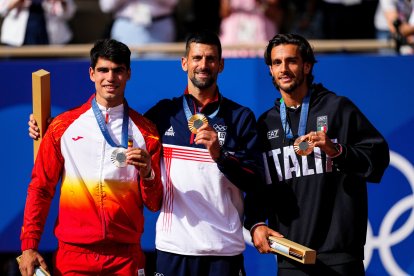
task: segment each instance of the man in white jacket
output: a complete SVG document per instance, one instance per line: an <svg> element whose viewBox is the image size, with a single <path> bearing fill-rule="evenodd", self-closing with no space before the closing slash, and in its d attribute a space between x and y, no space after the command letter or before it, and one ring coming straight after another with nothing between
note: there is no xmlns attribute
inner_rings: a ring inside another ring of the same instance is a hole
<svg viewBox="0 0 414 276"><path fill-rule="evenodd" d="M76 5L73 0L0 0L0 15L4 18L2 26L0 39L1 43L13 46L18 46L34 44L64 44L69 43L73 35L71 30L68 24L68 20L72 18L76 11Z"/></svg>

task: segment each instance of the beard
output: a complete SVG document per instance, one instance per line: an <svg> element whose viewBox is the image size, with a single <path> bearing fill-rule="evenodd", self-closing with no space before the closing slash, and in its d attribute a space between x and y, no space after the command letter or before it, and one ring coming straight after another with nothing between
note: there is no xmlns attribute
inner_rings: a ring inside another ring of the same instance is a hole
<svg viewBox="0 0 414 276"><path fill-rule="evenodd" d="M216 80L213 75L212 76L210 71L206 72L209 73L209 77L206 79L202 79L204 80L197 79L195 75L193 75L190 79L194 86L198 88L199 89L206 89L210 87L214 84Z"/></svg>
<svg viewBox="0 0 414 276"><path fill-rule="evenodd" d="M280 84L280 82L278 82L274 76L272 76L272 80L273 84L277 90L281 90L286 93L289 94L293 93L297 88L303 84L305 80L305 77L302 70L298 75L293 77L291 83L286 85Z"/></svg>

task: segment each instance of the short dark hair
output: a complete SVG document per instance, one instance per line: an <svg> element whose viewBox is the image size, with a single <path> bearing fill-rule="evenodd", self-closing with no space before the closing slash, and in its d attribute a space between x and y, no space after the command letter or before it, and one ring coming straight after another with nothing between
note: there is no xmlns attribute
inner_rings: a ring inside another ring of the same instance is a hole
<svg viewBox="0 0 414 276"><path fill-rule="evenodd" d="M222 56L222 48L220 40L217 34L212 31L208 30L202 30L200 31L193 32L188 35L186 39L186 49L185 56L189 56L188 55L190 48L191 43L198 43L216 46L218 51L219 57L220 60Z"/></svg>
<svg viewBox="0 0 414 276"><path fill-rule="evenodd" d="M130 69L130 64L131 52L127 45L123 43L113 39L101 39L96 41L93 47L90 51L90 62L91 62L90 66L94 69L99 58L104 58L116 63L125 65L128 70Z"/></svg>
<svg viewBox="0 0 414 276"><path fill-rule="evenodd" d="M313 66L317 61L315 57L314 52L311 46L307 40L303 37L297 34L277 34L270 40L265 50L264 55L264 59L266 64L270 66L272 63L271 56L271 52L274 47L284 44L290 44L297 45L303 62L309 63L312 65L307 81L308 85L312 84L314 77L312 73L313 69Z"/></svg>

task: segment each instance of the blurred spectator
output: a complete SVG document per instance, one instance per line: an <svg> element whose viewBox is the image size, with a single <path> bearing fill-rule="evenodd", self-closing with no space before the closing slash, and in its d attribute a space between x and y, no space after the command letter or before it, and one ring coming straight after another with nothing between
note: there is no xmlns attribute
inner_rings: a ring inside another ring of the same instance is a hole
<svg viewBox="0 0 414 276"><path fill-rule="evenodd" d="M30 45L57 44L66 44L70 42L73 35L68 23L76 11L76 6L73 0L0 0L0 13L4 18L1 30L1 43L13 46Z"/></svg>
<svg viewBox="0 0 414 276"><path fill-rule="evenodd" d="M106 13L112 13L114 17L114 21L111 28L110 37L129 45L141 45L151 43L174 42L176 34L174 16L174 10L179 0L165 0L161 1L147 0L99 0L101 10Z"/></svg>
<svg viewBox="0 0 414 276"><path fill-rule="evenodd" d="M309 39L318 39L322 38L322 23L321 4L321 0L290 0L285 2L287 2L286 13L284 17L284 21L281 27L280 32L285 33L295 33Z"/></svg>
<svg viewBox="0 0 414 276"><path fill-rule="evenodd" d="M220 29L220 39L223 45L223 46L231 44L256 43L266 42L278 32L278 27L282 21L283 12L280 6L280 0L221 0L220 11L220 15L222 19ZM263 51L261 48L260 53L256 53L256 51L242 50L223 50L223 56L227 57L232 56L242 57L259 55L262 56Z"/></svg>
<svg viewBox="0 0 414 276"><path fill-rule="evenodd" d="M375 38L374 16L378 1L379 0L323 0L322 4L323 28L324 38L329 39L366 39Z"/></svg>
<svg viewBox="0 0 414 276"><path fill-rule="evenodd" d="M177 30L176 40L181 42L186 40L187 34L195 32L199 30L209 30L215 33L219 33L220 23L219 9L221 0L210 0L206 1L194 0L178 0L175 12L175 18L176 22Z"/></svg>
<svg viewBox="0 0 414 276"><path fill-rule="evenodd" d="M385 40L394 39L396 43L395 50L397 53L412 54L414 49L408 44L413 44L414 40L414 16L413 14L414 6L411 0L380 0L376 13L375 18L376 35L377 39L383 39ZM390 53L390 51L381 51L381 53Z"/></svg>
<svg viewBox="0 0 414 276"><path fill-rule="evenodd" d="M407 24L410 18L413 9L413 5L411 1L407 0L380 0L377 9L375 16L375 25L377 32L376 37L379 39L388 39L392 38L397 31L394 24L398 23L397 20L403 24Z"/></svg>

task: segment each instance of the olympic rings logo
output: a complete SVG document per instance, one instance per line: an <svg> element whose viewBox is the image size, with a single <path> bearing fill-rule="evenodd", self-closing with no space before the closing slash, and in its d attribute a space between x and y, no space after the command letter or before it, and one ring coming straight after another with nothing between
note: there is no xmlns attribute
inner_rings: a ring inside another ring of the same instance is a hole
<svg viewBox="0 0 414 276"><path fill-rule="evenodd" d="M405 239L413 233L414 229L414 211L411 211L409 217L401 227L393 232L393 226L399 217L406 212L409 208L414 209L414 168L410 162L402 156L395 152L390 151L390 165L393 166L401 172L406 178L411 186L411 194L401 199L396 203L392 207L385 216L380 226L378 237L374 237L371 225L368 220L367 236L367 240L365 248L365 267L369 266L374 249L378 249L381 261L387 271L391 275L409 275L399 267L392 253L391 248Z"/></svg>
<svg viewBox="0 0 414 276"><path fill-rule="evenodd" d="M213 127L217 132L223 132L227 130L227 126L223 125L214 124Z"/></svg>

